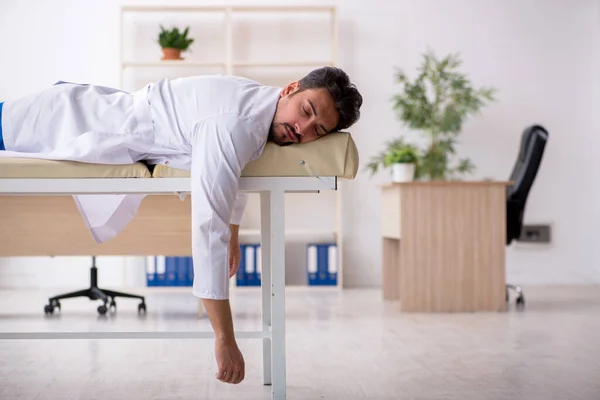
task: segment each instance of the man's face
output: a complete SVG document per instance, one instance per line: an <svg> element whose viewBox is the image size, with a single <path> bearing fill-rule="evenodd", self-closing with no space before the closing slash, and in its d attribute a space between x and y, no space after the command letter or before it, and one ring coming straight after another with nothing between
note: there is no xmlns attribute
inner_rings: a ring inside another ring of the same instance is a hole
<svg viewBox="0 0 600 400"><path fill-rule="evenodd" d="M337 126L339 115L334 105L332 97L326 89L309 89L298 92L298 83L294 82L284 88L279 99L269 135L270 140L281 146L296 143L307 143L315 140L329 132Z"/></svg>

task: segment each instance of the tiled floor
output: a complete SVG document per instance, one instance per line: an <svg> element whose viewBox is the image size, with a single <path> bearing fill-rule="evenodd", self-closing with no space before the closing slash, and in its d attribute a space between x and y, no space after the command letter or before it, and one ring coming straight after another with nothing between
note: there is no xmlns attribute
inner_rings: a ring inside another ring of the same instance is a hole
<svg viewBox="0 0 600 400"><path fill-rule="evenodd" d="M397 311L397 303L382 302L379 290L347 290L343 292L317 289L291 288L287 289L287 399L378 399L433 399L482 400L489 399L600 400L600 288L582 288L525 288L527 304L523 312L516 311L512 302L508 313L458 314L402 314ZM270 388L262 385L261 342L254 339L239 340L246 362L246 380L235 387L214 380L215 368L212 339L149 339L145 340L0 340L0 399L232 399L249 400L270 398ZM95 304L86 299L64 300L62 314L45 318L42 311L47 297L60 291L0 291L0 332L99 331L211 330L208 322L197 318L197 302L187 290L163 291L148 291L148 314L144 317L137 316L137 300L120 300L117 314L98 318ZM258 290L246 289L234 294L232 301L236 330L260 330L260 295Z"/></svg>

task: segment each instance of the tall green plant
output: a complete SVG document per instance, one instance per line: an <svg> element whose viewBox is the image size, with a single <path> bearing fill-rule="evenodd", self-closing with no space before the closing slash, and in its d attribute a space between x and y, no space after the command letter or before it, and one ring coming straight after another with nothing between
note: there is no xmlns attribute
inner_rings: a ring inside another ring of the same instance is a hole
<svg viewBox="0 0 600 400"><path fill-rule="evenodd" d="M397 70L396 79L401 86L401 92L393 97L393 109L399 117L409 128L424 131L428 136L428 144L415 173L416 178L426 177L430 180L445 180L453 177L457 174L471 173L475 167L468 158L463 158L454 163L456 138L460 134L463 123L471 115L477 113L489 102L494 101L495 89L488 87L474 88L466 75L458 70L462 63L459 54L451 54L441 59L437 59L433 52L429 51L423 55L423 63L418 69L419 75L412 82L402 70Z"/></svg>

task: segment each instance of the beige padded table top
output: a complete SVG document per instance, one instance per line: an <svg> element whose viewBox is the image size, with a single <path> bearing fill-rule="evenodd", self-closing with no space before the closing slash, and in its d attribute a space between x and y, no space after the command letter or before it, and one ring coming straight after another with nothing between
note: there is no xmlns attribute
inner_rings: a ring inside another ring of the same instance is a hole
<svg viewBox="0 0 600 400"><path fill-rule="evenodd" d="M249 163L242 172L243 177L282 177L305 176L334 176L353 180L357 173L359 161L357 148L350 134L337 132L329 134L313 142L282 147L269 142L260 158ZM190 171L177 169L163 165L155 165L152 175L145 164L139 162L131 165L111 165L23 158L0 158L0 179L15 178L146 178L190 177Z"/></svg>
<svg viewBox="0 0 600 400"><path fill-rule="evenodd" d="M337 132L328 134L317 140L309 143L286 146L279 146L271 142L267 143L263 154L257 159L247 164L242 173L242 177L260 177L333 176L348 179L354 179L358 171L359 161L359 156L357 148L350 134L343 132ZM190 177L190 172L160 164L155 166L153 173L153 178Z"/></svg>
<svg viewBox="0 0 600 400"><path fill-rule="evenodd" d="M123 165L113 165L84 163L69 161L45 160L40 159L18 158L0 158L0 178L107 178L151 178L151 174L147 167L142 163Z"/></svg>

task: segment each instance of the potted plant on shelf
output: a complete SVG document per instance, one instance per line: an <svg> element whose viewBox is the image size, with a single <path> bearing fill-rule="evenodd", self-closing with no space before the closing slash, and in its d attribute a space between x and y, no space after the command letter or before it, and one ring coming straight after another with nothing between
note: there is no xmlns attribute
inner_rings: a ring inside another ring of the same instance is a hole
<svg viewBox="0 0 600 400"><path fill-rule="evenodd" d="M432 52L428 51L423 57L423 61L416 79L411 81L404 72L398 70L396 78L402 87L402 92L393 97L393 109L401 121L409 128L423 131L427 136L427 146L420 158L421 164L416 172L416 179L441 180L453 179L460 175L472 172L475 167L468 158L459 159L454 165L452 158L456 153L455 149L456 139L460 133L463 123L470 115L478 113L488 102L494 101L495 89L486 87L474 88L466 75L457 70L462 63L458 54L451 54L438 60Z"/></svg>
<svg viewBox="0 0 600 400"><path fill-rule="evenodd" d="M189 26L182 33L176 27L171 30L166 30L161 24L161 33L160 31L158 42L162 49L163 53L162 60L182 60L181 53L187 51L190 45L194 42L194 38L187 38L189 31Z"/></svg>
<svg viewBox="0 0 600 400"><path fill-rule="evenodd" d="M367 167L371 172L371 174L375 174L380 166L387 168L391 168L393 182L406 182L414 180L416 170L419 164L419 156L418 149L414 145L406 143L402 137L391 141L386 144L386 150L372 158Z"/></svg>

